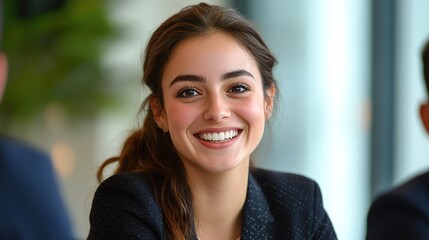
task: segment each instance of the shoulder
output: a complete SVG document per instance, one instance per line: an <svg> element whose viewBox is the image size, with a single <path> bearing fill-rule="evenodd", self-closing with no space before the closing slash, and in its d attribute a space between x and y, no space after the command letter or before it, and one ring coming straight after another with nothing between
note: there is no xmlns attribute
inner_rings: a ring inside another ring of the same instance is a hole
<svg viewBox="0 0 429 240"><path fill-rule="evenodd" d="M429 205L426 204L429 202L429 172L416 176L416 177L382 194L374 200L369 210L367 218L367 239L388 239L393 236L397 237L402 236L407 238L419 239L417 236L424 236L425 238L429 236ZM415 238L413 234L417 234Z"/></svg>
<svg viewBox="0 0 429 240"><path fill-rule="evenodd" d="M3 137L0 137L0 176L1 182L14 182L15 189L11 189L14 191L19 191L22 189L40 189L44 191L44 193L53 191L52 185L56 185L57 177L53 165L49 156L42 151L21 140ZM40 188L40 186L45 186L45 188ZM31 192L30 194L35 194Z"/></svg>
<svg viewBox="0 0 429 240"><path fill-rule="evenodd" d="M96 193L107 190L119 190L125 192L147 192L150 196L152 189L149 178L145 173L130 172L126 173L116 174L111 176L102 182L98 188Z"/></svg>
<svg viewBox="0 0 429 240"><path fill-rule="evenodd" d="M402 184L395 188L389 193L385 194L388 195L392 195L401 196L411 201L415 201L424 198L427 200L429 200L429 171L422 174L416 176L410 180ZM424 201L427 203L428 201Z"/></svg>
<svg viewBox="0 0 429 240"><path fill-rule="evenodd" d="M293 238L299 236L303 239L336 239L336 235L328 215L324 209L321 192L317 183L313 180L302 175L258 169L252 169L250 174L249 185L251 191L248 195L248 199L253 205L248 204L255 209L267 210L269 213L268 219L273 222L271 232L276 240L282 237ZM249 211L252 216L261 215L255 210ZM286 228L283 226L291 226Z"/></svg>
<svg viewBox="0 0 429 240"><path fill-rule="evenodd" d="M253 176L257 179L262 181L277 182L289 181L296 182L308 182L315 183L314 181L309 178L302 175L291 173L269 170L258 168L254 168L250 170L250 171L252 175Z"/></svg>
<svg viewBox="0 0 429 240"><path fill-rule="evenodd" d="M0 154L1 164L15 167L24 166L28 166L28 164L35 165L44 164L45 162L49 162L49 158L47 154L25 142L20 140L6 137L0 137Z"/></svg>
<svg viewBox="0 0 429 240"><path fill-rule="evenodd" d="M109 207L113 210L123 208L127 208L131 206L137 206L155 212L159 212L153 191L153 189L148 176L144 173L123 173L119 174L116 174L108 178L100 184L95 193L93 203L93 208L102 205L107 208Z"/></svg>
<svg viewBox="0 0 429 240"><path fill-rule="evenodd" d="M28 154L28 153L32 154L36 153L37 154L41 154L41 151L33 147L29 144L23 141L18 139L1 136L0 137L0 148L2 153L14 154L15 155L24 154Z"/></svg>
<svg viewBox="0 0 429 240"><path fill-rule="evenodd" d="M277 208L284 209L289 213L297 213L298 217L306 216L301 211L307 212L311 215L316 214L308 212L317 209L323 210L322 195L319 186L315 181L307 177L297 174L259 169L251 169L251 175L263 193L263 194L271 208ZM295 207L297 206L301 207L302 209Z"/></svg>
<svg viewBox="0 0 429 240"><path fill-rule="evenodd" d="M429 207L426 202L429 202L429 172L419 175L408 181L403 183L392 189L380 195L373 203L371 208L389 208L391 207L396 208L400 207L415 208L419 209L419 211L424 211L429 217Z"/></svg>
<svg viewBox="0 0 429 240"><path fill-rule="evenodd" d="M126 236L130 238L139 238L136 236L146 236L142 239L152 239L156 236L161 237L163 233L163 219L161 211L156 201L149 178L145 173L123 173L114 175L103 181L97 189L94 196L90 216L90 222L91 226L88 239L102 239L108 236L113 237Z"/></svg>
<svg viewBox="0 0 429 240"><path fill-rule="evenodd" d="M71 225L67 210L64 204L57 181L57 177L49 157L41 151L22 141L10 138L0 137L0 197L0 210L9 220L0 225L0 229L6 227L7 231L3 232L5 234L14 234L32 236L32 235L47 239L54 239L58 238L67 239L71 239L72 233ZM30 198L32 205L27 204ZM38 221L42 218L47 220L42 221Z"/></svg>
<svg viewBox="0 0 429 240"><path fill-rule="evenodd" d="M261 188L266 194L268 193L281 196L284 194L290 195L290 192L294 192L295 200L299 200L300 196L309 195L320 194L320 190L318 184L313 180L307 177L301 175L290 173L281 172L261 169L251 169L251 174L255 179Z"/></svg>

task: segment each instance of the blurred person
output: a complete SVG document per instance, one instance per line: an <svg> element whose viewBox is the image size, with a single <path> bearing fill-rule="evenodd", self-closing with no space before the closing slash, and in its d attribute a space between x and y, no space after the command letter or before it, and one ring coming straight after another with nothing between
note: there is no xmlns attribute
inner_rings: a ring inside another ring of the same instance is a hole
<svg viewBox="0 0 429 240"><path fill-rule="evenodd" d="M24 142L4 136L0 136L0 240L64 240L73 239L71 224L57 182L57 177L49 157L42 152ZM3 51L0 51L0 103L6 86L7 70L8 68L7 59ZM2 25L3 1L0 0L0 29ZM0 32L0 42L1 40L1 30Z"/></svg>
<svg viewBox="0 0 429 240"><path fill-rule="evenodd" d="M367 240L399 239L416 240L425 240L429 239L429 171L417 176L410 180L383 194L375 200L370 208L367 219ZM424 78L426 89L427 97L429 97L429 39L425 45L422 52L422 58ZM429 100L426 101L420 105L419 114L425 130L429 134Z"/></svg>
<svg viewBox="0 0 429 240"><path fill-rule="evenodd" d="M141 106L146 112L144 124L127 138L119 156L106 160L98 170L98 179L102 180L103 168L112 163L118 164L114 174L100 184L94 196L90 217L90 231L87 239L170 239L179 240L198 239L202 240L219 239L225 240L304 239L336 239L335 231L323 206L321 193L317 183L303 176L293 174L270 171L252 167L250 156L261 141L266 122L272 116L276 86L272 70L277 61L254 27L240 14L232 9L202 3L184 8L161 24L152 35L146 48L143 70L143 82L152 91Z"/></svg>

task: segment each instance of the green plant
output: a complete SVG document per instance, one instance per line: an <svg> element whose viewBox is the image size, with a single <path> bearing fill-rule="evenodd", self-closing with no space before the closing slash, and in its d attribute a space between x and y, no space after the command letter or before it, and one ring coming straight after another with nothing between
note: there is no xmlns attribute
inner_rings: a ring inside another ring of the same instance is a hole
<svg viewBox="0 0 429 240"><path fill-rule="evenodd" d="M113 87L108 78L110 72L99 63L107 43L114 37L118 36L117 28L113 25L108 16L106 1L102 0L78 0L66 1L59 7L35 14L22 14L23 1L7 0L5 4L5 13L2 49L6 52L9 62L9 76L5 94L0 107L0 114L1 128L5 127L7 122L18 122L28 120L44 111L46 107L54 103L62 107L64 111L77 118L81 118L112 105L116 100ZM34 0L35 7L38 1Z"/></svg>

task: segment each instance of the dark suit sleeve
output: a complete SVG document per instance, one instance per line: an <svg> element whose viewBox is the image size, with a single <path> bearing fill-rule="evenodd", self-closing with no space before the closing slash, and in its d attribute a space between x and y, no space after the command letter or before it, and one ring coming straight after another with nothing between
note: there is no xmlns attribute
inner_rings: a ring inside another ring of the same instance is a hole
<svg viewBox="0 0 429 240"><path fill-rule="evenodd" d="M58 183L56 174L51 163L51 161L47 155L25 143L14 139L0 137L0 239L65 239L63 240L73 239L72 228L66 207L64 203Z"/></svg>
<svg viewBox="0 0 429 240"><path fill-rule="evenodd" d="M314 191L314 206L313 204L315 217L314 220L314 235L313 239L324 240L333 240L337 239L333 226L328 215L323 206L323 204L322 195L319 187L316 182L315 184Z"/></svg>
<svg viewBox="0 0 429 240"><path fill-rule="evenodd" d="M162 216L153 196L150 186L146 180L140 175L136 174L124 174L113 176L102 183L97 190L94 196L90 217L90 230L88 238L92 240L99 239L136 239L149 240L162 239Z"/></svg>
<svg viewBox="0 0 429 240"><path fill-rule="evenodd" d="M405 197L395 194L387 194L377 199L372 205L369 211L367 221L367 240L401 239L420 240L425 240L429 239L429 221L428 216L425 216L423 211Z"/></svg>

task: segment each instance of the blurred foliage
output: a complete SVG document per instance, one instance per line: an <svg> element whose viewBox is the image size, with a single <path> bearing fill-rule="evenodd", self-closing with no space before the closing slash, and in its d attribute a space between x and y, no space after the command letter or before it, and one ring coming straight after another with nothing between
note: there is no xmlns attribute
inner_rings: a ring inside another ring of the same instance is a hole
<svg viewBox="0 0 429 240"><path fill-rule="evenodd" d="M101 109L111 106L116 103L113 87L108 78L109 74L108 69L104 69L100 63L106 44L119 35L117 28L110 21L105 0L71 0L67 1L43 0L5 0L5 12L2 48L9 58L9 71L7 85L4 97L0 106L0 116L3 127L8 122L17 122L30 120L35 116L42 113L50 105L54 104L59 106L70 116L78 118L84 118L92 115Z"/></svg>

